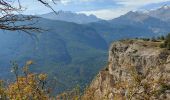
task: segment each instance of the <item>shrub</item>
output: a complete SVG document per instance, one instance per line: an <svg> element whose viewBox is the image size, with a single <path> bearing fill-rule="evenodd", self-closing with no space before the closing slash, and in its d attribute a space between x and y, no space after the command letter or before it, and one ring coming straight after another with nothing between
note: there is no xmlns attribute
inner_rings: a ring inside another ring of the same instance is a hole
<svg viewBox="0 0 170 100"><path fill-rule="evenodd" d="M161 40L165 40L165 36L164 38L163 34L160 38Z"/></svg>
<svg viewBox="0 0 170 100"><path fill-rule="evenodd" d="M12 62L12 68L11 73L12 71L15 75L15 81L5 86L3 81L0 80L0 100L57 100L63 100L63 99L64 98L68 98L64 100L79 100L81 95L80 94L80 89L81 88L77 87L71 91L65 92L59 95L54 97L50 96L51 95L51 91L50 90L47 86L47 74L43 73L39 74L30 73L29 70L30 65L34 64L33 63L33 61L27 61L24 66L22 70L22 75L19 74L19 68L20 68L16 62ZM59 97L61 99L56 99Z"/></svg>
<svg viewBox="0 0 170 100"><path fill-rule="evenodd" d="M160 47L161 48L165 48L166 47L165 44L160 44L159 48Z"/></svg>
<svg viewBox="0 0 170 100"><path fill-rule="evenodd" d="M164 43L159 46L162 48L168 48L166 49L170 50L170 32L165 38L161 37L163 38L161 39L165 39Z"/></svg>
<svg viewBox="0 0 170 100"><path fill-rule="evenodd" d="M154 37L152 37L151 41L153 42L157 42L156 38Z"/></svg>
<svg viewBox="0 0 170 100"><path fill-rule="evenodd" d="M11 100L48 100L50 98L49 95L49 90L46 88L45 88L47 76L46 74L37 74L29 73L28 69L30 68L28 67L34 63L31 61L27 61L25 65L22 70L24 74L25 75L19 75L19 67L17 63L13 62L12 63L12 69L13 67L12 71L15 75L16 79L16 81L8 85L5 90L6 96L6 98L9 98ZM3 99L5 99L4 97Z"/></svg>
<svg viewBox="0 0 170 100"><path fill-rule="evenodd" d="M142 38L142 40L147 41L151 40L148 38Z"/></svg>

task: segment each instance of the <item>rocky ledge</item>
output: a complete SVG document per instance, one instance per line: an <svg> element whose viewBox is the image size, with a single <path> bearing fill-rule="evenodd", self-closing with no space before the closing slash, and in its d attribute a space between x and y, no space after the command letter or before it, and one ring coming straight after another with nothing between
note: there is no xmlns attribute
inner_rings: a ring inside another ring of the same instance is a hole
<svg viewBox="0 0 170 100"><path fill-rule="evenodd" d="M83 95L83 100L170 100L170 51L165 49L161 49L159 46L161 42L155 42L139 40L124 40L126 41L122 41L114 42L110 48L109 53L108 64L104 70L100 71L98 75L96 77L92 82L85 92L84 97Z"/></svg>

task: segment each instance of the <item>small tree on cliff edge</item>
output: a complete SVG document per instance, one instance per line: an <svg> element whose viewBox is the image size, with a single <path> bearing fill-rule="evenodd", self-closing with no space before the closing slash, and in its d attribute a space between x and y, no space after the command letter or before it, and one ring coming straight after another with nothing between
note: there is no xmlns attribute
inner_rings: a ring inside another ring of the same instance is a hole
<svg viewBox="0 0 170 100"><path fill-rule="evenodd" d="M165 44L166 48L170 50L170 32L166 37Z"/></svg>
<svg viewBox="0 0 170 100"><path fill-rule="evenodd" d="M168 48L166 49L170 50L170 32L165 38L165 39L164 43L159 46L162 48Z"/></svg>

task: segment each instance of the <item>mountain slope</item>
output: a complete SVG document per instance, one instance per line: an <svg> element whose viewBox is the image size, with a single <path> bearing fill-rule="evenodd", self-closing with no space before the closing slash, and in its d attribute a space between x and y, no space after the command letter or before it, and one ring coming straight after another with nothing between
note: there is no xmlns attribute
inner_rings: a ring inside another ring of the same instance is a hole
<svg viewBox="0 0 170 100"><path fill-rule="evenodd" d="M155 10L152 10L147 13L148 15L156 18L161 19L161 20L170 22L170 16L169 18L170 14L170 6L166 5L164 6L163 6Z"/></svg>
<svg viewBox="0 0 170 100"><path fill-rule="evenodd" d="M49 34L45 33L43 35L39 35L39 40L35 40L30 37L31 36L24 34L26 33L18 33L6 31L5 33L1 31L0 36L0 46L1 50L0 55L1 55L0 68L3 73L0 74L1 78L8 77L12 74L10 72L11 68L10 65L10 61L17 61L21 66L25 61L30 60L32 60L36 62L36 65L34 66L38 66L41 68L41 66L47 66L52 65L56 63L67 63L71 62L71 58L68 52L67 53L66 43L57 36L57 34L55 35L48 33ZM36 67L34 68L33 66L34 70ZM43 68L41 69L42 71L43 69Z"/></svg>
<svg viewBox="0 0 170 100"><path fill-rule="evenodd" d="M103 21L95 22L88 24L89 26L94 28L108 43L110 43L115 40L123 39L127 38L144 37L150 37L148 38L155 36L164 35L170 32L170 28L169 30L170 24L166 21L164 21L158 18L153 17L148 15L148 14L137 12L133 12L131 11L126 14L112 20L107 21Z"/></svg>
<svg viewBox="0 0 170 100"><path fill-rule="evenodd" d="M1 69L0 77L3 78L13 76L10 72L11 67L10 66L10 61L16 60L22 67L25 61L32 60L36 63L29 69L34 72L44 72L49 74L49 78L55 78L62 86L58 88L57 93L65 88L69 88L73 87L78 84L85 86L103 65L105 63L107 54L105 52L107 48L107 44L103 38L93 29L84 25L80 25L78 24L60 21L49 20L40 18L36 25L44 29L49 30L42 33L36 33L38 40L33 39L27 34L22 32L18 33L19 32L0 31L0 50L1 48L0 57L0 71ZM96 62L100 62L100 64L96 64ZM54 83L57 84L59 83Z"/></svg>

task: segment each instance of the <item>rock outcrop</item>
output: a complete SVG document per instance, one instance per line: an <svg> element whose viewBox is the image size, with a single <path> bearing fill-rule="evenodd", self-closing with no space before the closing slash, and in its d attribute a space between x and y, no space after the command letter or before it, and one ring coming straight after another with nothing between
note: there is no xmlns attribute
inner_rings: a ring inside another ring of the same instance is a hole
<svg viewBox="0 0 170 100"><path fill-rule="evenodd" d="M161 49L159 46L161 42L155 42L139 40L127 40L125 41L121 41L113 43L109 51L108 65L107 66L104 70L100 71L98 75L96 77L92 82L85 92L84 97L83 95L83 100L170 100L170 51L165 49Z"/></svg>

